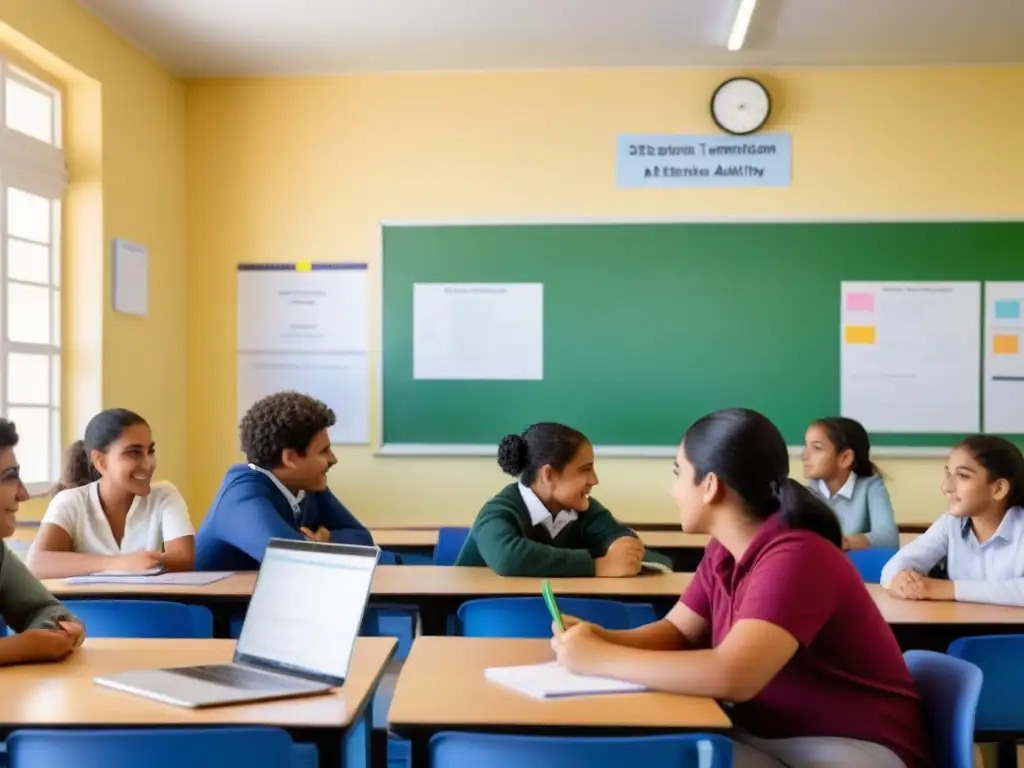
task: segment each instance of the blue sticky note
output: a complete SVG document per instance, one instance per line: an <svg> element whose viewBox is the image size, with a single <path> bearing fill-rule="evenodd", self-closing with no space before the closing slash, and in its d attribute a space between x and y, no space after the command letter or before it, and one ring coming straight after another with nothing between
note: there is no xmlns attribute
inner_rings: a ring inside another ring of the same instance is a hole
<svg viewBox="0 0 1024 768"><path fill-rule="evenodd" d="M995 315L996 319L1020 319L1021 315L1021 301L1017 299L1005 299L995 301Z"/></svg>

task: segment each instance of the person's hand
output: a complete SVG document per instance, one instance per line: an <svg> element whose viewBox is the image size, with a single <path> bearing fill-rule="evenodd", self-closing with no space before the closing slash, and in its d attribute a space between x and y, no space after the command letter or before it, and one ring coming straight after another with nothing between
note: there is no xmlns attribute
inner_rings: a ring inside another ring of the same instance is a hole
<svg viewBox="0 0 1024 768"><path fill-rule="evenodd" d="M40 629L31 629L14 636L18 639L19 650L18 657L20 662L54 662L62 660L70 654L76 645L76 640L75 636L65 631Z"/></svg>
<svg viewBox="0 0 1024 768"><path fill-rule="evenodd" d="M851 543L848 537L843 536L842 541L842 551L850 551L852 547L851 548Z"/></svg>
<svg viewBox="0 0 1024 768"><path fill-rule="evenodd" d="M561 615L564 630L567 631L572 627L583 623L581 620L573 616L566 614ZM561 631L553 620L551 628L553 636L559 634Z"/></svg>
<svg viewBox="0 0 1024 768"><path fill-rule="evenodd" d="M329 542L331 534L329 530L321 526L315 532L311 529L307 527L301 527L300 530L306 537L310 541L324 543Z"/></svg>
<svg viewBox="0 0 1024 768"><path fill-rule="evenodd" d="M572 673L585 675L599 675L602 661L609 644L598 636L591 624L576 620L576 622L563 633L552 636L551 645L560 664Z"/></svg>
<svg viewBox="0 0 1024 768"><path fill-rule="evenodd" d="M163 553L154 551L143 551L123 555L116 557L116 570L137 571L142 571L151 569L162 565L163 557Z"/></svg>
<svg viewBox="0 0 1024 768"><path fill-rule="evenodd" d="M84 642L86 634L85 627L77 621L61 621L57 623L62 629L74 638L74 647L78 647Z"/></svg>
<svg viewBox="0 0 1024 768"><path fill-rule="evenodd" d="M595 560L595 575L601 577L625 577L637 575L642 567L642 561L645 551L643 543L637 538L626 536L615 540L608 549L605 555Z"/></svg>
<svg viewBox="0 0 1024 768"><path fill-rule="evenodd" d="M890 586L890 592L903 599L910 600L955 600L954 584L950 581L930 578L913 571L903 571L898 576L908 575L897 583L895 577Z"/></svg>

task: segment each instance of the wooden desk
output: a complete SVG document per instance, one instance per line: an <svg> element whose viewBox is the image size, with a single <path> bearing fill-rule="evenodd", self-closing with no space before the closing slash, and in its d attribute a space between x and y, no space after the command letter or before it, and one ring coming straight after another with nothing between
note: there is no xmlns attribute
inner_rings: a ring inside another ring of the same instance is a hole
<svg viewBox="0 0 1024 768"><path fill-rule="evenodd" d="M413 742L413 765L421 768L428 764L427 742L434 733L444 730L461 730L542 734L615 735L650 732L725 731L731 728L730 720L714 700L655 693L622 694L544 701L540 701L485 680L484 671L487 667L540 663L554 658L547 640L447 638L428 637L417 639L399 677L388 717L390 729Z"/></svg>
<svg viewBox="0 0 1024 768"><path fill-rule="evenodd" d="M518 577L512 578L501 577L484 568L463 568L436 566L378 566L373 579L371 599L374 603L414 604L420 611L425 635L444 635L447 616L456 611L461 603L475 598L510 596L538 596L542 579ZM969 634L1024 632L1024 609L975 604L902 601L891 597L878 585L867 585L887 622L892 625L904 648L944 648L952 639ZM163 599L206 605L214 611L216 626L222 627L233 611L239 614L247 605L255 580L255 573L240 573L222 581L199 587L159 585L152 586L70 585L61 580L46 581L47 587L62 600L113 597ZM654 603L663 611L675 602L692 579L692 573L673 573L641 576L625 579L589 578L551 579L556 595L590 597ZM215 629L219 636L226 637L226 629Z"/></svg>
<svg viewBox="0 0 1024 768"><path fill-rule="evenodd" d="M955 602L906 601L890 596L880 585L872 584L867 587L884 618L890 625L903 650L924 649L944 652L952 641L961 637L994 634L1018 634L1024 632L1024 608Z"/></svg>
<svg viewBox="0 0 1024 768"><path fill-rule="evenodd" d="M215 638L229 638L232 619L243 614L250 600L256 579L256 572L240 572L221 580L203 586L158 584L154 585L70 584L61 578L42 581L48 590L60 600L113 599L159 599L204 606L210 609L213 615Z"/></svg>
<svg viewBox="0 0 1024 768"><path fill-rule="evenodd" d="M107 596L143 598L152 597L181 599L182 602L200 602L204 604L221 601L242 601L246 604L251 596L255 583L256 571L236 573L224 579L205 585L178 585L164 584L146 585L128 584L124 585L112 584L70 584L62 579L43 580L43 584L56 596L61 599L76 599L86 597L98 598Z"/></svg>
<svg viewBox="0 0 1024 768"><path fill-rule="evenodd" d="M374 575L371 599L377 603L417 604L421 615L423 635L444 635L446 630L446 617L455 612L463 602L474 598L513 596L540 596L542 578L502 577L485 568L434 566L379 566ZM654 602L663 610L676 601L693 576L687 573L653 574L624 579L602 578L550 578L556 596L599 597L636 602Z"/></svg>
<svg viewBox="0 0 1024 768"><path fill-rule="evenodd" d="M710 537L703 534L690 534L677 530L636 530L637 534L648 548L658 550L672 558L676 571L687 572L694 571L702 558ZM437 541L437 529L427 529L375 528L370 531L376 544L384 549L395 551L401 554L414 555L421 557L431 557ZM916 538L919 534L915 533L901 533L900 538L901 547Z"/></svg>
<svg viewBox="0 0 1024 768"><path fill-rule="evenodd" d="M178 666L230 662L235 642L223 640L90 639L66 661L56 664L10 667L0 670L0 685L5 693L0 699L0 729L5 734L22 727L89 727L259 725L282 727L290 731L296 741L314 741L318 746L320 767L338 767L346 755L357 756L368 748L372 710L370 703L385 668L397 648L393 638L360 638L357 642L346 685L325 696L196 710L173 706L101 687L92 681L96 675L164 666Z"/></svg>

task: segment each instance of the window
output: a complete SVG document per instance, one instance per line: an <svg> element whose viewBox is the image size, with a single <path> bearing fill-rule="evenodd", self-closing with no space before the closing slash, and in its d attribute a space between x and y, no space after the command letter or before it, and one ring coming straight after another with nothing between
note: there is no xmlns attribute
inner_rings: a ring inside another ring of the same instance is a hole
<svg viewBox="0 0 1024 768"><path fill-rule="evenodd" d="M61 200L67 180L62 147L61 95L58 90L0 59L3 87L0 91L0 299L0 405L5 416L16 423L20 439L18 453L24 481L32 494L44 492L58 477L61 442L60 418L61 368Z"/></svg>

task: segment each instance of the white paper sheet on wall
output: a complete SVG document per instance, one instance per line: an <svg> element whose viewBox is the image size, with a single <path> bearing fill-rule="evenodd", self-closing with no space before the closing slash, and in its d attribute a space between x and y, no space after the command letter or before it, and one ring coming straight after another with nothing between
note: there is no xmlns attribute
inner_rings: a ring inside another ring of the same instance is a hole
<svg viewBox="0 0 1024 768"><path fill-rule="evenodd" d="M840 345L841 349L841 407L843 415L860 420L868 431L898 433L973 433L980 429L980 389L981 285L977 282L842 282L841 291Z"/></svg>
<svg viewBox="0 0 1024 768"><path fill-rule="evenodd" d="M369 351L369 282L367 264L297 264L250 264L238 266L237 405L239 418L256 400L279 391L293 390L318 398L334 410L338 422L330 430L332 444L367 444L370 438Z"/></svg>
<svg viewBox="0 0 1024 768"><path fill-rule="evenodd" d="M414 285L414 378L440 380L543 380L543 285L539 283L420 283Z"/></svg>

